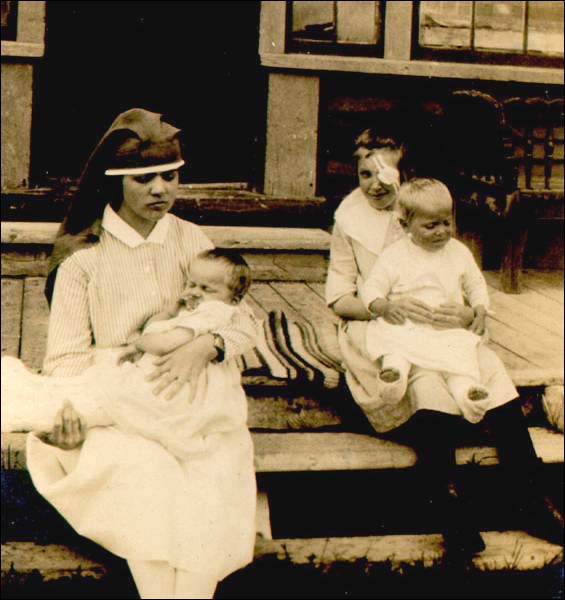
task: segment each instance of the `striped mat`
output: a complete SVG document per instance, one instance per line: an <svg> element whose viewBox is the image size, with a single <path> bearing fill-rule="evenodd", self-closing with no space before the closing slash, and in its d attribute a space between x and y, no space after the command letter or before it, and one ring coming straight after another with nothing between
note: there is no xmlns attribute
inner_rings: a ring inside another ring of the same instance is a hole
<svg viewBox="0 0 565 600"><path fill-rule="evenodd" d="M283 311L270 311L267 318L263 321L263 335L254 349L244 354L240 360L240 367L244 375L264 375L274 379L317 384L329 389L337 388L340 380L340 375L343 371L337 345L337 325L331 324L320 328L305 320L290 320Z"/></svg>

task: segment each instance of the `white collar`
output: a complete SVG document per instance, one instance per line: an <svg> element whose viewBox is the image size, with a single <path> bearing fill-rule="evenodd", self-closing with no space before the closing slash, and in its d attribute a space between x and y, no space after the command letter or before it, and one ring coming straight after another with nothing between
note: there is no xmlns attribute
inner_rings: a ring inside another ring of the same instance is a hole
<svg viewBox="0 0 565 600"><path fill-rule="evenodd" d="M356 188L342 202L335 213L335 219L345 234L360 243L363 247L377 256L381 253L387 240L387 233L392 221L397 219L396 213L392 210L379 210L372 207L360 188Z"/></svg>
<svg viewBox="0 0 565 600"><path fill-rule="evenodd" d="M157 222L147 238L143 238L140 234L120 217L112 208L108 203L104 210L102 221L102 227L123 243L132 248L134 248L144 243L150 243L161 244L165 241L171 215L167 214Z"/></svg>

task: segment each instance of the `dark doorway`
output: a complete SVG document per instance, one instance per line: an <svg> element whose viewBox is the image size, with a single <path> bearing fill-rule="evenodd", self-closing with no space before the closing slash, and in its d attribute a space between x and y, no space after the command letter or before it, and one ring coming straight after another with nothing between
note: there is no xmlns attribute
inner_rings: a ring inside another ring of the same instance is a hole
<svg viewBox="0 0 565 600"><path fill-rule="evenodd" d="M199 2L49 1L47 7L46 53L36 66L32 138L32 182L37 185L55 179L78 176L90 151L116 115L125 109L137 106L163 113L183 131L187 162L181 173L181 182L214 182L245 181L253 186L262 181L266 94L266 79L260 70L258 54L258 35L260 2Z"/></svg>

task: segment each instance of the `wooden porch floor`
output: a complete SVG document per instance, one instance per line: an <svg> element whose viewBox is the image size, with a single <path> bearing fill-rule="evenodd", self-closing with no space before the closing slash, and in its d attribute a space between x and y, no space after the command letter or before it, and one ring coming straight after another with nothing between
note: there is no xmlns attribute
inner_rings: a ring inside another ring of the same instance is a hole
<svg viewBox="0 0 565 600"><path fill-rule="evenodd" d="M518 295L505 294L500 290L498 273L486 272L490 290L493 315L488 321L492 347L505 363L517 385L537 385L563 382L564 311L564 291L563 274L559 272L527 271L523 276L524 292ZM31 368L39 370L44 356L47 332L48 310L43 293L45 277L2 277L1 284L2 316L1 353L19 357ZM264 317L268 310L284 310L288 316L306 319L313 323L318 330L327 329L327 335L320 336L329 340L336 317L325 305L323 298L324 269L317 267L311 268L303 267L299 281L277 281L270 278L268 271L254 283L250 292L250 301L259 316Z"/></svg>

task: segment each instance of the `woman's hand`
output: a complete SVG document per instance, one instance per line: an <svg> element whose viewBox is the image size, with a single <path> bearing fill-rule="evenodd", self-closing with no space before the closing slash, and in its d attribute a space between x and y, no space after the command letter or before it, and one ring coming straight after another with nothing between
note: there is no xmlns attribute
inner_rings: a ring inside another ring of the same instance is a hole
<svg viewBox="0 0 565 600"><path fill-rule="evenodd" d="M62 409L57 412L52 431L40 436L43 441L49 444L60 448L64 450L70 450L79 446L84 442L86 435L86 427L84 426L80 416L76 411L69 400L65 400Z"/></svg>
<svg viewBox="0 0 565 600"><path fill-rule="evenodd" d="M413 321L421 323L432 324L434 321L434 309L422 301L410 297L406 297L395 301L394 304L402 309L405 317Z"/></svg>
<svg viewBox="0 0 565 600"><path fill-rule="evenodd" d="M381 309L381 314L384 319L388 322L392 324L403 324L406 319L406 314L404 308L395 302L386 301Z"/></svg>
<svg viewBox="0 0 565 600"><path fill-rule="evenodd" d="M456 302L450 302L441 305L434 310L432 325L437 329L443 329L460 328L467 329L473 322L475 314L472 308Z"/></svg>
<svg viewBox="0 0 565 600"><path fill-rule="evenodd" d="M165 397L168 401L177 394L184 384L191 382L195 384L198 378L209 362L217 357L217 351L214 345L214 338L210 333L198 337L174 351L155 360L154 364L158 367L147 377L148 381L160 380L158 384L154 389L153 394L158 395L169 387ZM194 384L193 389L197 389Z"/></svg>

